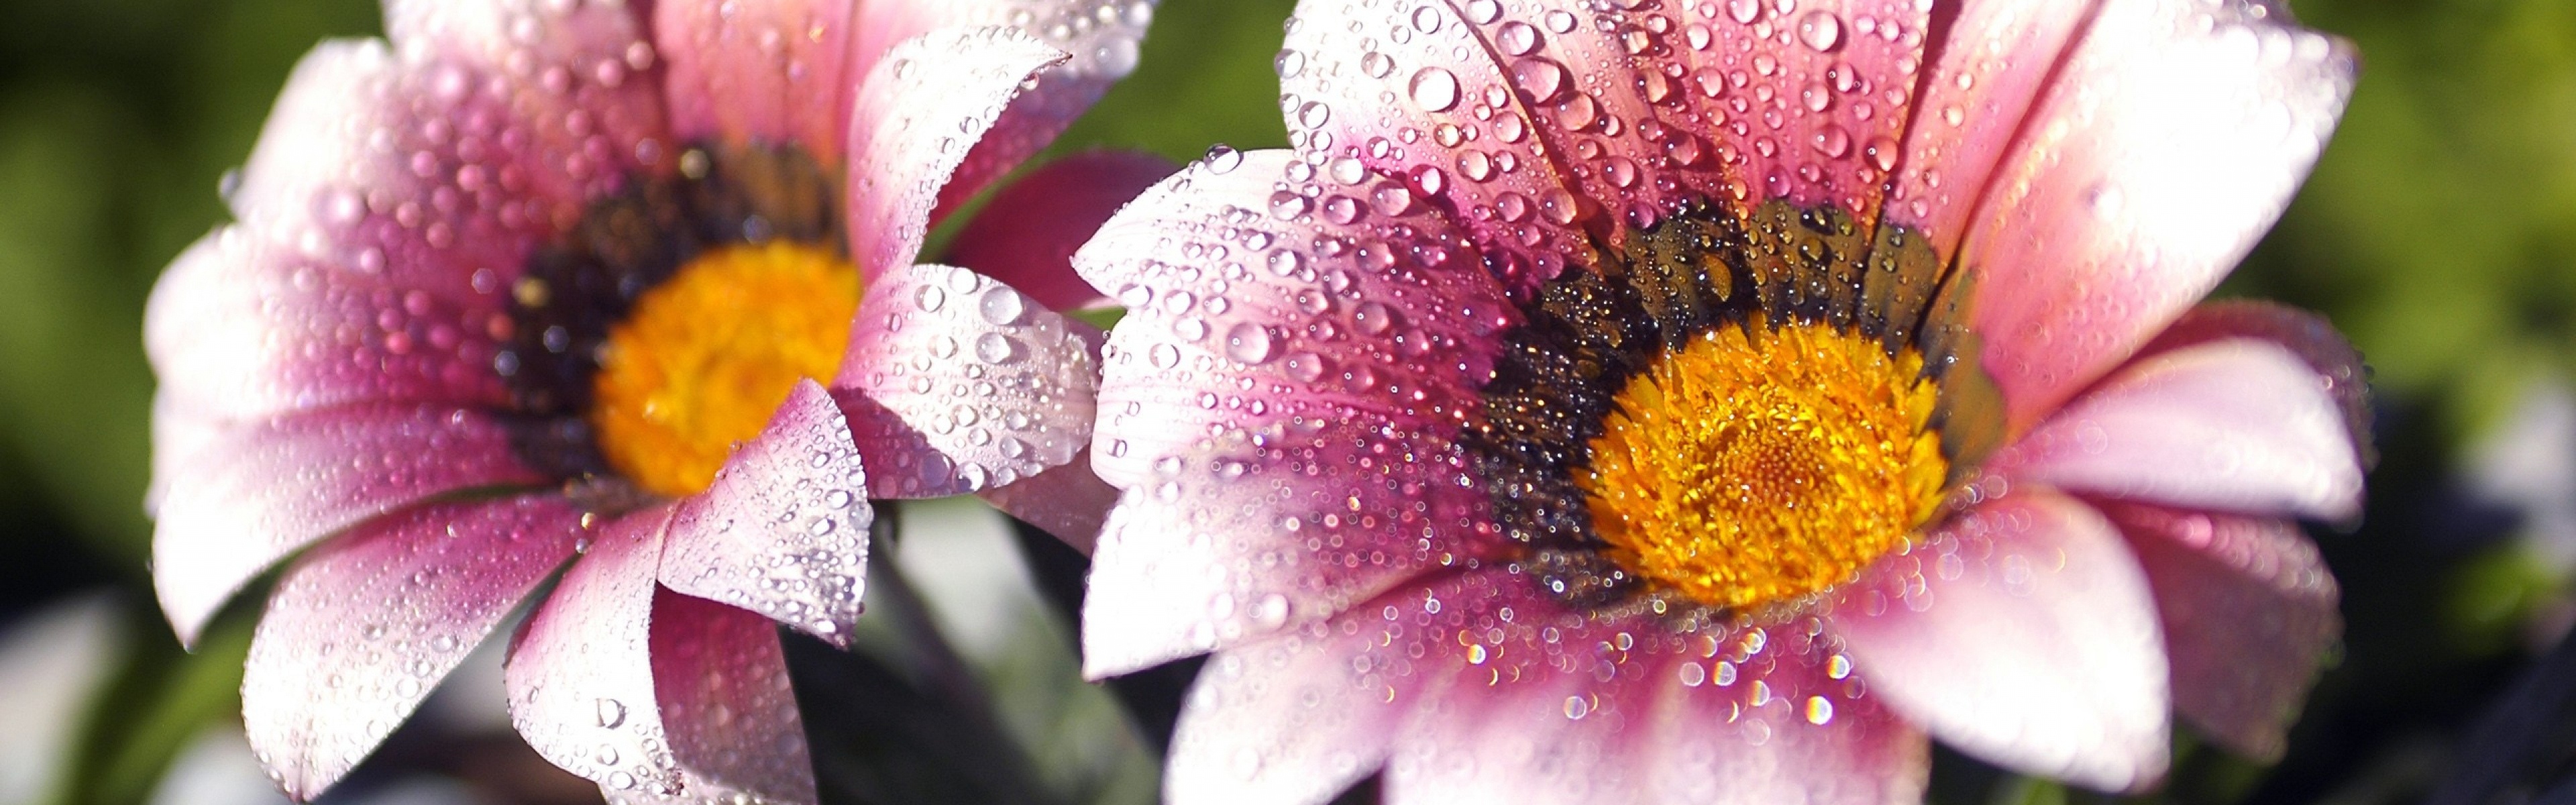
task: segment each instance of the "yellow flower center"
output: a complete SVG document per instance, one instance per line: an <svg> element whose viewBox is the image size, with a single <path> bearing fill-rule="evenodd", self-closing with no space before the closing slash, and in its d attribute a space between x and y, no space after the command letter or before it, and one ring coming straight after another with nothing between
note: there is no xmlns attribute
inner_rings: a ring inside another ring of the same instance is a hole
<svg viewBox="0 0 2576 805"><path fill-rule="evenodd" d="M737 245L703 253L639 298L626 320L610 328L595 379L595 401L589 417L604 457L627 479L650 492L676 497L703 491L738 443L757 436L799 379L829 380L840 364L860 294L858 272L838 255L811 246L775 242L765 245Z"/></svg>
<svg viewBox="0 0 2576 805"><path fill-rule="evenodd" d="M1751 328L1719 327L1658 359L1621 389L1603 435L1591 442L1591 468L1574 479L1587 496L1596 533L1609 544L1608 554L1631 572L1709 605L1749 609L1811 594L1847 580L1904 540L1938 505L1947 468L1937 433L1928 427L1938 389L1920 376L1921 358L1909 349L1891 358L1877 340L1813 325L1787 325L1776 331L1758 324Z"/></svg>

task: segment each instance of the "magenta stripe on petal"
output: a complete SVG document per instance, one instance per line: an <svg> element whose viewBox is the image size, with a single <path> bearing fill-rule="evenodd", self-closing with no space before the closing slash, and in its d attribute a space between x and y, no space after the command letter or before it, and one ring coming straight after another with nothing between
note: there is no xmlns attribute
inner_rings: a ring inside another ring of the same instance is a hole
<svg viewBox="0 0 2576 805"><path fill-rule="evenodd" d="M1125 151L1092 151L1054 161L1003 188L955 237L946 259L1009 285L1051 310L1067 311L1106 306L1113 302L1074 273L1070 258L1119 208L1178 169L1171 161L1151 154Z"/></svg>
<svg viewBox="0 0 2576 805"><path fill-rule="evenodd" d="M847 185L847 229L852 257L871 281L912 263L917 257L942 191L978 140L994 127L997 118L1030 77L1067 59L1067 55L1011 28L941 29L904 42L866 73L852 110Z"/></svg>
<svg viewBox="0 0 2576 805"><path fill-rule="evenodd" d="M670 741L670 752L682 770L686 800L701 803L744 802L792 805L816 803L814 776L801 720L775 627L759 614L664 590L655 595L650 632L654 692Z"/></svg>
<svg viewBox="0 0 2576 805"><path fill-rule="evenodd" d="M329 534L436 495L476 487L544 484L549 480L520 465L505 427L482 413L442 407L389 405L356 407L297 415L233 429L199 450L186 466L175 471L159 510L154 540L154 579L164 609L183 641L193 641L201 627L242 584L285 556Z"/></svg>
<svg viewBox="0 0 2576 805"><path fill-rule="evenodd" d="M2219 509L2253 514L2345 519L2359 516L2364 474L2342 408L2310 365L2270 341L2232 337L2147 356L2121 369L1990 460L1990 472L2078 491L2187 507Z"/></svg>
<svg viewBox="0 0 2576 805"><path fill-rule="evenodd" d="M868 503L867 482L849 430L829 395L809 380L797 384L760 437L739 446L705 492L679 502L668 533L659 571L660 581L679 592L748 609L847 648L860 610L872 509Z"/></svg>
<svg viewBox="0 0 2576 805"><path fill-rule="evenodd" d="M1575 222L1583 204L1533 134L1534 117L1512 91L1512 80L1450 3L1427 0L1387 3L1336 0L1300 3L1278 62L1286 120L1299 151L1324 156L1326 172L1340 185L1359 185L1366 171L1403 178L1403 186L1380 185L1366 191L1336 188L1332 199L1294 186L1214 196L1256 204L1267 198L1278 212L1338 202L1363 213L1376 206L1410 207L1413 192L1453 210L1473 243L1514 291L1532 291L1571 265L1589 265L1591 239ZM1280 174L1269 169L1247 181L1269 182ZM1094 284L1114 293L1116 288L1094 278Z"/></svg>
<svg viewBox="0 0 2576 805"><path fill-rule="evenodd" d="M1195 445L1214 436L1305 422L1380 422L1441 440L1483 409L1478 391L1491 379L1499 334L1518 322L1497 281L1482 271L1466 237L1425 205L1360 213L1355 198L1402 190L1363 172L1358 186L1326 187L1324 178L1301 187L1295 176L1312 174L1287 151L1228 153L1189 168L1122 209L1076 257L1076 269L1130 309L1113 336L1104 374L1096 468L1110 483L1129 488L1158 481L1154 463L1200 450Z"/></svg>
<svg viewBox="0 0 2576 805"><path fill-rule="evenodd" d="M857 314L851 341L833 386L866 467L874 498L922 498L961 494L1006 485L1071 462L1090 439L1098 379L1094 359L1098 330L1046 309L1016 290L962 268L927 264L898 266L869 286Z"/></svg>
<svg viewBox="0 0 2576 805"><path fill-rule="evenodd" d="M841 163L858 72L850 70L854 6L853 0L657 0L650 7L674 132L680 138L742 144L796 144L824 165Z"/></svg>
<svg viewBox="0 0 2576 805"><path fill-rule="evenodd" d="M244 720L250 742L272 776L299 802L321 794L371 752L531 591L574 553L583 514L555 497L525 497L505 501L431 506L371 522L307 556L286 572L270 600L250 649L242 688Z"/></svg>
<svg viewBox="0 0 2576 805"><path fill-rule="evenodd" d="M2112 525L2090 507L2055 492L2026 486L1962 512L1900 553L1883 557L1837 593L1827 630L1845 640L1858 672L1889 707L1961 750L2011 768L2117 792L2155 783L2167 766L2168 666L2146 576Z"/></svg>
<svg viewBox="0 0 2576 805"><path fill-rule="evenodd" d="M2025 429L2121 360L2214 286L2277 217L2316 158L2350 94L2356 62L2348 43L2293 26L2277 5L2243 0L2107 0L2027 125L1973 221L1960 263L1973 274L1972 326L1986 336L1982 366L2001 387L2013 430Z"/></svg>
<svg viewBox="0 0 2576 805"><path fill-rule="evenodd" d="M973 148L939 196L943 215L1042 149L1138 64L1140 44L1159 0L866 0L861 6L850 71L864 76L902 41L942 28L989 26L1009 27L1069 56L1066 64L1038 75L1033 86L1014 100Z"/></svg>
<svg viewBox="0 0 2576 805"><path fill-rule="evenodd" d="M682 777L658 708L649 638L656 594L655 572L672 508L666 504L611 520L523 625L510 648L503 672L513 724L536 752L559 767L603 785L604 790L664 795L681 794Z"/></svg>
<svg viewBox="0 0 2576 805"><path fill-rule="evenodd" d="M2157 599L2172 667L2175 706L2181 715L2229 748L2262 760L2277 759L2286 747L2287 730L2317 676L2323 656L2341 633L2338 586L2314 544L2291 522L2109 502L2101 510L2128 536Z"/></svg>

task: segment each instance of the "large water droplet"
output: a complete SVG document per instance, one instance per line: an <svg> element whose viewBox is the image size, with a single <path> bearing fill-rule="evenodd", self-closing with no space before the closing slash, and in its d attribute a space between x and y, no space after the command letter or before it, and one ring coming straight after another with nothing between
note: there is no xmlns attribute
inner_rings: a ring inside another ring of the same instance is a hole
<svg viewBox="0 0 2576 805"><path fill-rule="evenodd" d="M1443 68L1434 66L1425 68L1415 74L1408 88L1415 103L1427 111L1436 112L1445 112L1455 107L1460 99L1460 85L1454 74Z"/></svg>

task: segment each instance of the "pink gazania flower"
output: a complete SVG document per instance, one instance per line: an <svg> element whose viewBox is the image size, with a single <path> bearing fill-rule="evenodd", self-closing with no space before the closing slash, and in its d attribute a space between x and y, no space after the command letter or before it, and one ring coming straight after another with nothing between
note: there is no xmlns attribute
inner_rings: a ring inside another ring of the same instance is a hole
<svg viewBox="0 0 2576 805"><path fill-rule="evenodd" d="M657 3L388 0L386 41L327 42L297 67L229 201L236 220L181 255L152 294L145 335L161 384L155 412L155 583L171 623L190 641L239 587L292 554L252 641L243 692L248 738L290 795L311 798L351 771L509 612L569 563L511 643L505 674L514 722L540 754L624 800L813 802L815 783L772 620L844 644L859 613L871 499L991 493L1004 507L1082 538L1087 472L1074 463L1089 440L1097 332L1052 312L1096 299L1062 259L1112 208L1117 185L1139 191L1162 174L1134 157L1080 157L1036 172L996 200L957 250L991 273L913 263L937 209L972 194L1034 152L1132 66L1153 0L663 0Z"/></svg>
<svg viewBox="0 0 2576 805"><path fill-rule="evenodd" d="M1075 257L1076 270L1131 310L1109 338L1093 453L1099 476L1124 490L1099 540L1083 622L1087 674L1102 678L1213 650L1182 715L1165 783L1172 802L1316 802L1380 769L1390 802L1911 802L1923 796L1930 736L2003 766L2114 791L2152 785L2166 769L2171 713L2236 751L2273 757L2338 623L2334 581L2295 521L2359 516L2365 383L2356 355L2319 319L2255 302L2194 306L2279 214L2337 119L2355 68L2349 47L2248 0L1310 0L1299 5L1277 63L1293 150L1217 153L1126 207Z"/></svg>

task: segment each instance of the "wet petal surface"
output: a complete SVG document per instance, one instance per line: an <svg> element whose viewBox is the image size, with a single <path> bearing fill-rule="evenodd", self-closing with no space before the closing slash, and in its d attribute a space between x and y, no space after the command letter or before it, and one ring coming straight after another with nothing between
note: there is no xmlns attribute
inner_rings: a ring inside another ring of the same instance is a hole
<svg viewBox="0 0 2576 805"><path fill-rule="evenodd" d="M920 250L941 193L977 142L994 126L999 115L1032 76L1068 57L1022 33L1006 28L942 29L901 43L865 74L851 115L846 214L850 256L871 281L912 263Z"/></svg>
<svg viewBox="0 0 2576 805"><path fill-rule="evenodd" d="M523 625L509 651L503 672L513 724L533 749L552 764L598 783L611 794L669 796L681 793L683 778L658 706L650 644L658 585L653 580L672 510L668 505L636 512L610 522Z"/></svg>
<svg viewBox="0 0 2576 805"><path fill-rule="evenodd" d="M739 446L707 491L678 503L660 562L659 579L672 590L749 610L846 647L860 612L872 509L867 502L867 481L840 410L818 384L803 380L791 393L760 437Z"/></svg>

